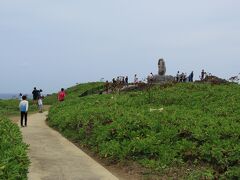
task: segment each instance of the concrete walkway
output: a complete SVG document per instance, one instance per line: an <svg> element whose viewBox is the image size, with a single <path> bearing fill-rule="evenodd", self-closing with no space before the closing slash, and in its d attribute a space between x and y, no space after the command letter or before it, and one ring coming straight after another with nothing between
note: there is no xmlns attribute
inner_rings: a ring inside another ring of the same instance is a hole
<svg viewBox="0 0 240 180"><path fill-rule="evenodd" d="M47 113L29 115L28 123L28 127L21 128L23 135L25 143L29 144L30 146L29 156L31 161L30 171L28 176L30 180L117 180L117 178L95 161L73 144L63 137L57 132L48 127L45 122Z"/></svg>

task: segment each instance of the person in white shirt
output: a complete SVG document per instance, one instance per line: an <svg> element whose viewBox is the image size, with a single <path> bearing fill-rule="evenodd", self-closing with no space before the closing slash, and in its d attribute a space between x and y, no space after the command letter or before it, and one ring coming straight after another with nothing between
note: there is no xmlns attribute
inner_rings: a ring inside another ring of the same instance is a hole
<svg viewBox="0 0 240 180"><path fill-rule="evenodd" d="M151 84L152 82L153 84L154 77L153 73L151 72L147 79L149 81L147 82Z"/></svg>
<svg viewBox="0 0 240 180"><path fill-rule="evenodd" d="M42 97L39 97L38 100L38 104L39 112L42 113L43 111L43 104Z"/></svg>
<svg viewBox="0 0 240 180"><path fill-rule="evenodd" d="M29 105L29 101L28 103L27 98L24 94L24 96L22 96L22 99L19 105L19 107L21 114L21 127L27 127L27 117ZM23 119L25 120L25 124L24 126Z"/></svg>
<svg viewBox="0 0 240 180"><path fill-rule="evenodd" d="M134 77L134 84L137 84L138 82L137 74L135 74Z"/></svg>
<svg viewBox="0 0 240 180"><path fill-rule="evenodd" d="M23 96L21 92L19 95L19 101L23 100L22 99L22 95Z"/></svg>

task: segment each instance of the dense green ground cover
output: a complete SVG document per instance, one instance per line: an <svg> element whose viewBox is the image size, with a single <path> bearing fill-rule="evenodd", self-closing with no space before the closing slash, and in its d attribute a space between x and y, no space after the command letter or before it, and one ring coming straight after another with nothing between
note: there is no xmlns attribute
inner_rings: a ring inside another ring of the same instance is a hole
<svg viewBox="0 0 240 180"><path fill-rule="evenodd" d="M28 147L27 146L22 140L22 136L19 127L15 124L10 121L6 116L13 115L15 115L19 113L19 107L18 109L19 101L17 100L0 100L0 179L9 179L13 180L18 179L27 179L27 177L28 167L30 163L28 158L27 155L27 151ZM30 106L30 111L32 111L36 108Z"/></svg>
<svg viewBox="0 0 240 180"><path fill-rule="evenodd" d="M19 111L18 104L19 106L19 101L17 100L0 100L0 114L3 115L8 115L17 114Z"/></svg>
<svg viewBox="0 0 240 180"><path fill-rule="evenodd" d="M240 175L240 131L240 85L217 85L213 86L208 84L178 84L165 88L155 87L149 91L143 91L111 95L95 95L79 98L73 92L72 97L63 103L57 104L52 107L49 113L49 124L73 140L88 146L102 157L107 158L115 162L127 160L132 160L137 162L143 166L159 172L163 171L170 168L183 167L188 167L188 171L184 172L184 177L192 179L208 178L209 179L219 178L226 179L237 179ZM163 111L152 111L149 109L158 109L164 107Z"/></svg>
<svg viewBox="0 0 240 180"><path fill-rule="evenodd" d="M20 131L17 125L12 123L10 120L2 117L0 117L0 179L9 179L13 180L18 179L27 179L27 175L29 163L29 160L27 156L27 145L22 142L22 136Z"/></svg>
<svg viewBox="0 0 240 180"><path fill-rule="evenodd" d="M0 100L0 115L4 116L15 115L19 114L19 105L20 101L16 99L11 99L13 100ZM29 110L30 112L35 111L37 110L37 106L32 104L32 100L29 100Z"/></svg>

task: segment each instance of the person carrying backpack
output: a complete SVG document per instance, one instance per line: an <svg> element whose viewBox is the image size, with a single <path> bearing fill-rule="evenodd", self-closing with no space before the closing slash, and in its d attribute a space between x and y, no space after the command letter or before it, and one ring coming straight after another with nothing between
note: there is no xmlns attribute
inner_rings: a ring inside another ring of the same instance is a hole
<svg viewBox="0 0 240 180"><path fill-rule="evenodd" d="M32 90L33 99L33 103L36 104L39 96L39 89L38 91L36 87L35 86L33 92Z"/></svg>
<svg viewBox="0 0 240 180"><path fill-rule="evenodd" d="M19 107L21 114L21 127L28 127L27 126L27 117L29 105L29 101L28 103L27 98L24 94L24 96L22 96L22 100L19 105ZM25 126L23 124L23 119L25 119Z"/></svg>
<svg viewBox="0 0 240 180"><path fill-rule="evenodd" d="M61 101L59 102L64 101L66 94L63 88L62 88L60 92L58 94L58 100Z"/></svg>

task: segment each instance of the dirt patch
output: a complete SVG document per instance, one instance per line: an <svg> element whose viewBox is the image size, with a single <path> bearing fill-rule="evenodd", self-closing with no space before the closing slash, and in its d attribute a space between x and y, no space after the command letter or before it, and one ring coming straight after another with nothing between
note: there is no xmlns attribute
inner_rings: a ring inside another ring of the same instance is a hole
<svg viewBox="0 0 240 180"><path fill-rule="evenodd" d="M82 146L75 142L73 142L73 143L92 158L107 169L108 170L114 175L120 179L118 180L161 180L174 179L172 180L184 179L191 172L198 169L205 167L205 165L201 166L196 166L190 163L185 165L167 168L166 169L161 171L162 172L157 172L143 167L137 163L132 161L126 161L118 163L116 163L109 161L110 160L100 158L97 154L93 152L86 147Z"/></svg>
<svg viewBox="0 0 240 180"><path fill-rule="evenodd" d="M143 179L143 177L144 169L137 164L133 162L115 163L111 162L106 159L104 159L100 158L97 154L93 152L86 147L79 145L79 143L73 142L74 144L87 154L96 161L107 169L114 175L120 179L118 180L139 180Z"/></svg>
<svg viewBox="0 0 240 180"><path fill-rule="evenodd" d="M10 116L9 119L13 121L11 122L13 122L17 124L20 120L20 116Z"/></svg>
<svg viewBox="0 0 240 180"><path fill-rule="evenodd" d="M44 105L44 111L49 111L49 110L51 106L52 105Z"/></svg>
<svg viewBox="0 0 240 180"><path fill-rule="evenodd" d="M229 83L227 80L219 78L220 77L214 76L206 76L205 79L204 79L201 81L195 81L200 83L201 82L202 82L214 84L218 85L221 84L225 84Z"/></svg>

